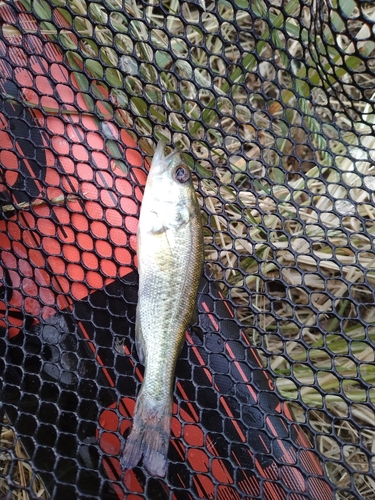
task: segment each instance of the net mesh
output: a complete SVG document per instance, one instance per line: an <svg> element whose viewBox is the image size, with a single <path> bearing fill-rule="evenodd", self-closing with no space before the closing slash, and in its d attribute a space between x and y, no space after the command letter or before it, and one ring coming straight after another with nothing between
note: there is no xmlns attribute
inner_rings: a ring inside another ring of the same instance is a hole
<svg viewBox="0 0 375 500"><path fill-rule="evenodd" d="M370 1L276 0L166 1L4 0L0 5L0 196L1 204L0 237L1 267L0 310L1 395L3 424L0 445L0 498L122 498L317 499L375 499L374 466L374 294L375 268L374 237L375 145L375 7ZM169 467L166 479L151 478L141 466L124 474L117 461L130 421L143 372L134 347L134 318L137 299L136 226L149 160L159 139L182 149L185 162L192 168L203 215L206 265L199 296L199 324L204 340L191 330L177 368Z"/></svg>

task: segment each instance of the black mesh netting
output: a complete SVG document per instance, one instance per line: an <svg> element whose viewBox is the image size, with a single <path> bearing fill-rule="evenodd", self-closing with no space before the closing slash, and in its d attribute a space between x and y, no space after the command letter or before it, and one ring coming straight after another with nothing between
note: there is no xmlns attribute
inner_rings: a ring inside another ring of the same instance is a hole
<svg viewBox="0 0 375 500"><path fill-rule="evenodd" d="M1 265L0 312L1 393L0 498L107 499L249 499L286 500L375 499L374 339L375 225L374 193L375 189L375 4L358 0L221 0L217 1L53 0L3 0L0 4L0 243ZM193 171L204 223L206 267L199 294L199 325L187 333L187 342L177 366L172 426L166 479L153 478L140 466L123 473L118 461L144 371L134 347L134 320L137 298L136 227L149 161L160 138L179 148Z"/></svg>

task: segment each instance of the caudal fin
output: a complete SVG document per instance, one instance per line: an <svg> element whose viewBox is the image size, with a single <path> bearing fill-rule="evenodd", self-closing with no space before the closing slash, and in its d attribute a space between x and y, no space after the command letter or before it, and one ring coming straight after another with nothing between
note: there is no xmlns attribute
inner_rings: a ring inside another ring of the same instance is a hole
<svg viewBox="0 0 375 500"><path fill-rule="evenodd" d="M141 389L136 403L132 429L126 441L121 463L123 469L130 469L136 466L143 455L143 465L151 475L165 477L167 466L167 454L169 445L171 418L172 401L158 402L144 396Z"/></svg>

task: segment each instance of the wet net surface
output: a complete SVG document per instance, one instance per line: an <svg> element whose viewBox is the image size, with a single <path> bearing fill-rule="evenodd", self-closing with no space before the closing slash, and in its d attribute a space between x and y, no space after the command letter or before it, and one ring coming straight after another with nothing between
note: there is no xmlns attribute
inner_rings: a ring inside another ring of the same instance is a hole
<svg viewBox="0 0 375 500"><path fill-rule="evenodd" d="M0 446L0 498L108 499L128 498L312 500L375 498L374 468L374 305L375 255L373 246L375 173L374 104L375 7L362 1L276 1L166 2L23 0L0 3L0 249L1 255L0 328L2 427ZM206 267L199 294L199 327L204 333L202 340L191 330L177 367L168 473L165 479L151 478L141 466L123 474L118 458L132 415L143 372L134 347L134 321L137 298L136 227L148 165L158 139L180 148L193 171L205 226Z"/></svg>

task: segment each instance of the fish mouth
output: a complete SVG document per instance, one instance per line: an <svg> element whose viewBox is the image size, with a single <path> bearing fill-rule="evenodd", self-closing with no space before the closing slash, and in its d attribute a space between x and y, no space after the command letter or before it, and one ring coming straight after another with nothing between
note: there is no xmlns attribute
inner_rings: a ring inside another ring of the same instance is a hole
<svg viewBox="0 0 375 500"><path fill-rule="evenodd" d="M179 149L175 149L175 150L171 152L171 153L164 157L164 162L166 162L170 163L175 157L180 155L180 151Z"/></svg>
<svg viewBox="0 0 375 500"><path fill-rule="evenodd" d="M171 164L177 163L181 161L180 156L180 150L176 149L169 154L165 156L164 151L167 144L163 141L159 141L156 149L154 155L152 162L152 166L153 170L161 174L168 170L171 166Z"/></svg>

